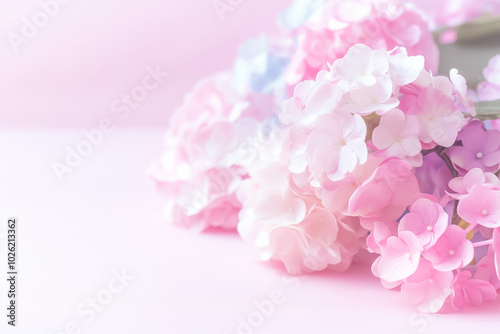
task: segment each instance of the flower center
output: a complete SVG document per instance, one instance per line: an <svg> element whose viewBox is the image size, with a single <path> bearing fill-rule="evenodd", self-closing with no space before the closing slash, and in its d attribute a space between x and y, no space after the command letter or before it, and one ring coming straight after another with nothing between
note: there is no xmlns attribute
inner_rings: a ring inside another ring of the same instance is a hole
<svg viewBox="0 0 500 334"><path fill-rule="evenodd" d="M481 213L483 216L487 216L488 215L488 211L484 209L483 209Z"/></svg>
<svg viewBox="0 0 500 334"><path fill-rule="evenodd" d="M483 153L482 152L478 152L476 155L477 158L480 159L483 157Z"/></svg>
<svg viewBox="0 0 500 334"><path fill-rule="evenodd" d="M405 253L404 256L406 259L410 259L411 256L410 253Z"/></svg>
<svg viewBox="0 0 500 334"><path fill-rule="evenodd" d="M429 231L429 232L433 230L433 227L431 226L427 226L427 231Z"/></svg>
<svg viewBox="0 0 500 334"><path fill-rule="evenodd" d="M449 255L453 256L455 253L456 252L452 249L450 250L449 251Z"/></svg>

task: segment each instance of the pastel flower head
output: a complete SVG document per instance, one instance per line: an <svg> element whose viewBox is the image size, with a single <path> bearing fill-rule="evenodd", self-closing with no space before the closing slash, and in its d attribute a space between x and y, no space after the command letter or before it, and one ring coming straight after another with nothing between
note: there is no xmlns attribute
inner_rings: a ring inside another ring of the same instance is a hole
<svg viewBox="0 0 500 334"><path fill-rule="evenodd" d="M382 115L379 126L373 131L372 139L373 143L377 149L382 150L384 155L388 157L396 157L403 158L407 156L415 156L421 152L421 144L418 138L419 130L419 124L417 118L411 115L405 115L400 109L393 109Z"/></svg>
<svg viewBox="0 0 500 334"><path fill-rule="evenodd" d="M165 211L165 217L168 222L185 226L196 232L200 232L213 227L228 229L235 229L238 222L238 214L241 208L241 204L235 196L235 191L241 181L241 177L236 170L224 169L212 169L205 172L190 176L190 179L185 181L179 180L177 182L167 181L162 181L163 177L161 169L155 171L155 167L150 170L151 175L156 179L159 190L169 199Z"/></svg>
<svg viewBox="0 0 500 334"><path fill-rule="evenodd" d="M166 212L167 220L182 224L199 231L214 227L234 229L238 221L237 217L242 204L237 200L235 193L242 180L247 177L248 169L255 159L255 151L267 121L274 116L272 112L276 107L277 99L254 99L254 95L241 96L231 85L233 74L228 72L215 75L201 80L185 98L184 103L172 115L167 133L166 144L166 151L158 162L151 167L149 173L169 200Z"/></svg>
<svg viewBox="0 0 500 334"><path fill-rule="evenodd" d="M315 194L308 180L307 171L302 175L290 173L287 166L276 160L263 168L250 171L250 177L239 190L238 197L243 203L243 208L240 213L239 218L238 231L244 239L255 244L261 251L262 260L275 260L283 262L288 272L295 274L322 270L328 267L338 270L345 270L351 262L353 257L359 250L364 240L365 231L359 226L359 219L354 218L350 219L339 217L322 206L320 200Z"/></svg>
<svg viewBox="0 0 500 334"><path fill-rule="evenodd" d="M458 310L462 310L467 305L477 306L483 302L492 301L496 299L497 293L495 289L491 283L486 281L471 278L472 274L469 270L465 270L456 274L453 280L452 285L451 301L454 308Z"/></svg>
<svg viewBox="0 0 500 334"><path fill-rule="evenodd" d="M349 211L351 215L358 215L362 217L366 227L370 227L370 223L376 220L385 221L396 220L402 215L410 204L413 203L414 199L419 192L418 182L411 170L410 163L397 159L389 159L381 164L376 170L372 177L366 180L353 194L349 202Z"/></svg>
<svg viewBox="0 0 500 334"><path fill-rule="evenodd" d="M411 112L419 119L420 130L419 139L425 143L435 143L445 147L449 147L453 145L457 137L458 133L466 123L464 116L457 108L453 100L450 96L443 95L440 91L431 87L425 87L419 94L416 101L416 108Z"/></svg>
<svg viewBox="0 0 500 334"><path fill-rule="evenodd" d="M388 51L398 46L406 48L411 56L423 55L426 61L426 68L436 73L438 61L438 51L426 22L422 15L412 6L405 4L395 6L384 1L372 2L360 0L346 2L338 1L327 1L313 14L309 18L302 27L296 30L297 49L286 75L287 82L292 88L297 82L314 78L319 71L327 69L327 63L332 64L336 60L342 58L352 46L361 43L366 45L375 50ZM378 68L383 70L383 64L379 64L373 67L378 61L373 62L374 58L360 57L361 62L354 62L353 73L346 72L347 67L342 68L342 75L352 76L355 72L366 72L357 80L366 84L374 83L372 69ZM381 55L382 63L388 64Z"/></svg>
<svg viewBox="0 0 500 334"><path fill-rule="evenodd" d="M366 240L368 249L371 252L380 254L387 249L387 241L390 237L398 235L398 225L396 221L386 221L388 222L375 221L373 224L373 229L369 235ZM375 276L380 277L378 274Z"/></svg>
<svg viewBox="0 0 500 334"><path fill-rule="evenodd" d="M483 185L477 185L472 187L472 188L467 196L461 199L458 205L458 213L463 219L471 224L478 224L488 228L493 228L500 227L500 190L492 189Z"/></svg>
<svg viewBox="0 0 500 334"><path fill-rule="evenodd" d="M348 207L350 198L353 194L363 183L365 181L372 176L376 169L383 160L372 155L368 155L367 162L356 167L353 172L346 175L344 179L334 182L327 178L323 179L319 187L316 187L316 193L321 199L324 206L331 211L339 212L344 215L349 215Z"/></svg>
<svg viewBox="0 0 500 334"><path fill-rule="evenodd" d="M435 313L439 311L448 297L451 293L451 286L453 279L453 273L450 271L442 271L436 270L430 262L425 259L421 259L418 267L415 273L409 277L401 286L401 294L408 302L414 304L420 312L431 313Z"/></svg>
<svg viewBox="0 0 500 334"><path fill-rule="evenodd" d="M371 113L375 112L379 115L383 114L399 105L399 101L396 97L392 96L394 88L393 83L389 74L378 77L374 84L370 86L366 86L362 85L358 86L354 86L352 90L344 98L344 105L342 105L342 109L352 113L364 116L370 115Z"/></svg>
<svg viewBox="0 0 500 334"><path fill-rule="evenodd" d="M411 207L410 212L404 215L399 224L399 231L410 231L416 235L424 249L432 247L443 234L448 226L448 214L443 209L441 205L426 198L420 198Z"/></svg>
<svg viewBox="0 0 500 334"><path fill-rule="evenodd" d="M472 261L474 254L474 248L471 242L466 237L465 231L460 227L456 225L449 225L434 245L430 248L423 252L422 256L431 262L435 269L442 271L449 271L464 267Z"/></svg>
<svg viewBox="0 0 500 334"><path fill-rule="evenodd" d="M488 131L478 126L466 126L460 131L460 136L463 146L455 146L450 149L449 154L451 160L458 170L463 174L474 168L479 168L486 172L490 172L495 173L500 167L500 131L494 130L490 130Z"/></svg>
<svg viewBox="0 0 500 334"><path fill-rule="evenodd" d="M366 133L366 125L363 120L359 115L353 115L346 112L338 112L333 114L326 114L319 117L316 124L316 129L308 136L306 152L308 164L311 169L316 169L326 173L329 179L335 181L343 179L346 173L351 172L359 165L365 163L367 159L367 148L365 143Z"/></svg>
<svg viewBox="0 0 500 334"><path fill-rule="evenodd" d="M418 239L412 232L404 231L398 234L400 235L398 237L392 236L387 239L387 244L385 249L382 249L382 254L377 268L380 278L388 282L395 282L409 277L417 270L421 256L422 247Z"/></svg>
<svg viewBox="0 0 500 334"><path fill-rule="evenodd" d="M310 80L299 83L295 88L294 92L294 96L285 102L283 109L279 116L280 120L283 124L287 125L293 122L296 125L307 129L313 126L318 116L324 114L331 112L337 106L341 99L344 92L342 87L334 84L330 81L319 79L315 81Z"/></svg>
<svg viewBox="0 0 500 334"><path fill-rule="evenodd" d="M419 55L415 56L408 56L407 48L400 47L390 54L390 59L389 72L393 80L396 85L407 85L415 81L419 76L424 69L424 64L425 60L423 56Z"/></svg>
<svg viewBox="0 0 500 334"><path fill-rule="evenodd" d="M359 84L366 86L372 86L377 82L377 78L385 74L389 69L389 58L386 52L374 50L363 44L357 44L350 48L346 55L342 58L335 61L332 69L338 76L338 77L352 85Z"/></svg>
<svg viewBox="0 0 500 334"><path fill-rule="evenodd" d="M299 274L304 272L319 271L324 269L330 264L339 264L342 260L341 253L339 247L335 242L337 238L339 229L338 223L336 217L326 210L320 208L312 210L298 225L281 226L274 228L269 235L269 247L272 252L272 258L283 262L289 272L293 274Z"/></svg>
<svg viewBox="0 0 500 334"><path fill-rule="evenodd" d="M466 197L475 185L479 186L483 185L490 189L495 189L500 190L500 181L496 175L492 173L488 172L484 172L479 168L474 168L469 171L462 177L457 177L449 181L449 188L455 192L455 194L451 194L449 195L456 199L461 199Z"/></svg>

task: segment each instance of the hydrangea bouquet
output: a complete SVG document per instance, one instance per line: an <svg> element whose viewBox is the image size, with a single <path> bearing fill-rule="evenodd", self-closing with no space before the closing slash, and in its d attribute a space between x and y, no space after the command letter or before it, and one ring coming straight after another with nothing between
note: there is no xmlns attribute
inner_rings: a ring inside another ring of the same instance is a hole
<svg viewBox="0 0 500 334"><path fill-rule="evenodd" d="M215 75L200 82L172 117L167 137L167 152L149 171L168 198L166 217L173 221L199 231L214 228L236 229L241 236L259 249L262 259L280 261L292 275L329 269L345 271L361 252L377 254L371 270L386 288L400 290L404 298L424 312L438 312L446 303L457 309L496 299L500 283L500 133L497 121L485 121L482 113L476 114L475 103L500 98L500 57L493 58L484 72L486 81L480 84L477 94L468 90L464 79L455 68L446 76L435 76L438 52L426 19L414 4L361 0L352 2L330 1L299 1L280 16L283 33L278 37L262 37L242 45L234 70Z"/></svg>

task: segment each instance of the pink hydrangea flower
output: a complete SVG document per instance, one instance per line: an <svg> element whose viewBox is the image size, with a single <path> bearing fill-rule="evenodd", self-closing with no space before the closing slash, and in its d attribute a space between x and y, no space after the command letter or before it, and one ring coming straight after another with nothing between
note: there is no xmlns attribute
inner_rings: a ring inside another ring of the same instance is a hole
<svg viewBox="0 0 500 334"><path fill-rule="evenodd" d="M396 221L383 222L379 221L375 221L373 224L373 229L367 238L366 242L369 252L381 254L382 252L386 250L387 244L388 239L393 236L397 237L398 233L398 225ZM380 277L378 274L375 276ZM378 263L377 266L378 269Z"/></svg>
<svg viewBox="0 0 500 334"><path fill-rule="evenodd" d="M365 163L356 167L352 173L348 173L344 179L334 182L327 178L323 180L320 187L315 188L315 192L321 199L324 206L330 210L338 212L344 215L349 215L348 207L350 199L353 194L366 180L372 176L383 160L372 155L369 155Z"/></svg>
<svg viewBox="0 0 500 334"><path fill-rule="evenodd" d="M278 226L270 231L269 236L269 247L272 253L272 258L283 262L287 269L291 273L299 273L324 270L329 265L335 265L341 262L342 258L339 244L336 243L340 227L337 218L327 210L320 208L315 208L296 225L290 225Z"/></svg>
<svg viewBox="0 0 500 334"><path fill-rule="evenodd" d="M461 199L458 205L458 215L471 224L479 224L488 228L493 228L500 227L500 190L492 189L482 185L477 185L472 188L467 196Z"/></svg>
<svg viewBox="0 0 500 334"><path fill-rule="evenodd" d="M373 132L372 140L377 149L382 150L384 155L390 157L396 157L403 158L408 156L412 157L420 153L421 149L421 144L418 138L419 130L419 124L417 118L411 115L405 115L400 109L393 109L381 116L380 124Z"/></svg>
<svg viewBox="0 0 500 334"><path fill-rule="evenodd" d="M429 143L433 142L444 147L449 147L455 143L458 133L466 123L464 116L456 107L451 97L442 94L439 90L429 87L425 87L419 94L416 101L415 108L412 112L419 119L420 129L419 139L425 143Z"/></svg>
<svg viewBox="0 0 500 334"><path fill-rule="evenodd" d="M451 286L453 279L453 273L450 271L442 271L436 270L430 262L422 258L415 273L404 282L401 287L401 294L408 302L415 305L419 311L427 313L435 313L439 311L448 297L451 293Z"/></svg>
<svg viewBox="0 0 500 334"><path fill-rule="evenodd" d="M453 280L452 285L451 301L454 308L458 310L462 310L467 305L477 306L483 302L491 301L495 300L497 296L497 292L490 282L477 279L472 279L472 274L469 270L465 270L456 274Z"/></svg>
<svg viewBox="0 0 500 334"><path fill-rule="evenodd" d="M448 223L448 214L444 210L440 204L425 198L421 198L411 205L410 212L404 215L399 224L399 231L409 231L415 234L423 248L427 249L433 246L446 230Z"/></svg>
<svg viewBox="0 0 500 334"><path fill-rule="evenodd" d="M377 268L380 278L388 282L395 282L406 278L412 275L417 269L421 256L421 252L423 249L419 242L418 238L411 232L404 231L399 233L398 237L392 236L388 238L386 248L382 250L380 261Z"/></svg>
<svg viewBox="0 0 500 334"><path fill-rule="evenodd" d="M464 177L457 177L449 181L449 185L450 189L456 193L449 195L458 200L465 198L467 196L474 186L479 185L477 186L485 185L487 188L500 190L500 181L496 175L492 173L486 172L488 173L483 172L480 168L472 168Z"/></svg>
<svg viewBox="0 0 500 334"><path fill-rule="evenodd" d="M500 167L500 131L494 130L490 130L488 131L478 126L466 126L461 131L460 136L463 146L455 146L450 149L449 154L451 160L457 168L457 170L462 172L464 174L473 168L481 168L483 171L495 173Z"/></svg>
<svg viewBox="0 0 500 334"><path fill-rule="evenodd" d="M313 170L318 170L325 173L333 181L341 180L348 172L352 172L357 166L366 162L367 158L367 150L365 142L366 134L366 126L363 120L359 115L355 115L345 112L339 112L332 114L326 114L318 117L316 129L308 136L306 151L307 159L309 167Z"/></svg>
<svg viewBox="0 0 500 334"><path fill-rule="evenodd" d="M372 177L366 180L353 194L349 202L349 211L351 215L361 216L365 227L371 228L371 222L378 220L386 221L395 220L400 217L409 205L413 202L414 198L419 192L418 182L411 170L411 166L407 162L397 159L390 159L381 164L376 170Z"/></svg>
<svg viewBox="0 0 500 334"><path fill-rule="evenodd" d="M294 96L285 102L284 107L279 116L280 120L283 124L290 124L291 122L304 128L308 128L313 126L318 116L327 113L337 106L342 96L343 91L342 87L335 85L331 82L320 80L316 83L315 81L309 80L297 84L294 91Z"/></svg>
<svg viewBox="0 0 500 334"><path fill-rule="evenodd" d="M244 182L244 186L239 189L238 196L244 204L239 216L238 231L243 238L255 244L261 251L262 260L277 260L284 264L288 272L295 274L322 270L328 267L337 270L344 270L348 268L354 255L359 251L366 233L360 226L359 219L344 217L328 210L322 206L319 198L311 191L309 183L302 183L289 172L286 165L279 162L274 162L261 169L251 171L251 178Z"/></svg>
<svg viewBox="0 0 500 334"><path fill-rule="evenodd" d="M399 6L382 2L372 3L360 0L347 2L337 1L327 1L306 21L304 25L295 31L297 42L297 49L293 57L286 76L287 83L292 87L297 83L306 79L314 79L320 70L327 69L327 65L344 56L350 47L358 43L366 44L369 48L386 51L394 49L396 46L405 47L412 56L423 55L419 62L425 58L427 69L437 73L438 51L425 19L414 7L408 4L403 4ZM366 77L356 79L369 84L373 81L370 72L368 59L361 57L362 61L356 64L351 70L359 71L363 67L368 70ZM342 71L349 71L346 66Z"/></svg>
<svg viewBox="0 0 500 334"><path fill-rule="evenodd" d="M465 231L457 225L449 225L441 236L432 247L423 252L423 257L430 261L435 269L442 271L449 271L464 267L472 261L474 254L474 248L471 242L466 237Z"/></svg>
<svg viewBox="0 0 500 334"><path fill-rule="evenodd" d="M211 227L220 227L228 229L235 229L238 222L238 213L241 208L241 204L236 197L235 192L242 180L247 177L247 170L255 156L255 148L252 140L256 138L270 112L274 107L274 102L257 104L248 102L247 98L237 94L231 85L232 73L221 73L200 81L186 97L183 105L175 111L171 118L166 143L166 151L156 164L150 168L149 173L169 200L165 213L166 219L198 231L202 231Z"/></svg>
<svg viewBox="0 0 500 334"><path fill-rule="evenodd" d="M415 56L408 56L407 49L403 48L398 48L397 53L393 53L390 60L389 73L393 78L396 85L407 85L415 81L420 75L424 67L425 60L423 56L419 55Z"/></svg>

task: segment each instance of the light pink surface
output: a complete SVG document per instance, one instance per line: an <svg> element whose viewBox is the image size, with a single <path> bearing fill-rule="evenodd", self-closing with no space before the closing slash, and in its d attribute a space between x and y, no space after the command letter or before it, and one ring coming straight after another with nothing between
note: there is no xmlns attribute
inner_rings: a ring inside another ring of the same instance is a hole
<svg viewBox="0 0 500 334"><path fill-rule="evenodd" d="M268 299L275 289L282 290L284 300L254 333L259 334L396 333L422 333L431 334L454 333L497 333L500 325L500 301L483 304L481 308L468 308L460 313L423 315L404 303L398 292L385 290L377 279L371 275L369 264L355 265L348 273L338 274L325 272L301 278L299 282L283 280L284 270L279 267L261 263L255 250L234 234L226 233L193 234L183 229L165 224L161 216L164 202L145 175L145 170L161 151L163 131L152 130L144 131L118 130L106 136L102 145L95 149L61 184L51 170L51 162L63 160L66 145L73 145L82 139L81 132L15 131L10 130L0 133L0 201L2 205L1 222L9 216L17 216L20 223L19 231L20 303L19 328L9 329L4 322L0 323L1 333L62 333L65 326L74 320L85 333L99 334L120 333L230 334L237 333L238 317L249 317L256 309L254 303ZM111 271L123 269L135 277L89 324L75 312L77 306L106 287L113 276ZM0 291L6 291L6 282L1 279ZM0 228L0 236L5 235L5 223ZM6 245L0 237L1 249Z"/></svg>
<svg viewBox="0 0 500 334"><path fill-rule="evenodd" d="M166 126L170 114L181 102L184 95L201 77L232 67L240 43L249 38L254 38L263 33L276 32L275 16L292 1L290 0L267 1L263 0L241 1L232 12L226 12L222 21L214 9L212 0L179 1L145 0L141 1L115 0L102 2L73 0L61 6L58 12L27 44L19 47L19 52L15 52L8 39L9 33L20 34L24 17L31 18L41 10L37 0L21 1L2 1L0 5L0 121L0 126L77 127L93 127L103 117L108 115L113 101L142 81L146 67L159 65L171 75L121 124L137 126ZM52 0L41 0L45 3Z"/></svg>

